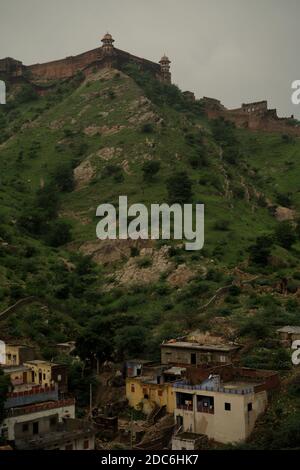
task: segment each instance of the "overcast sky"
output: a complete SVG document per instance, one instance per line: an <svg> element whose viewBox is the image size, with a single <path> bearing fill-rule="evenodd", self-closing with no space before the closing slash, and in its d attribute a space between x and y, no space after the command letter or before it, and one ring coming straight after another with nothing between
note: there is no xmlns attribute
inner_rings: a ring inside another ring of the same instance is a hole
<svg viewBox="0 0 300 470"><path fill-rule="evenodd" d="M171 60L173 82L179 85L181 89L194 91L197 97L208 96L218 98L228 107L237 107L243 102L268 99L270 107L277 107L280 116L294 114L300 119L300 106L291 104L291 82L300 78L300 55L298 51L300 40L300 0L128 0L0 0L0 58L10 56L29 64L57 59L83 52L99 46L102 35L108 31L114 36L116 47L157 62L165 51Z"/></svg>

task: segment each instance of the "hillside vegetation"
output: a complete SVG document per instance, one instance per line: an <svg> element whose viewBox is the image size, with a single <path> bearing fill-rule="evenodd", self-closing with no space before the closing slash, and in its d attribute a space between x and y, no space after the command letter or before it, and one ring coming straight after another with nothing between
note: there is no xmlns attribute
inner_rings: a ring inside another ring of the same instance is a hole
<svg viewBox="0 0 300 470"><path fill-rule="evenodd" d="M38 97L30 85L10 85L8 104L0 108L0 311L24 298L34 297L29 303L1 320L1 335L6 339L19 339L37 346L46 359L54 357L56 342L76 339L78 352L83 359L116 360L141 355L157 360L161 341L197 329L228 341L238 341L245 345L241 360L245 366L280 369L287 380L285 395L293 404L289 408L270 412L269 420L289 423L299 406L299 385L296 394L289 381L295 381L289 353L280 347L275 332L278 327L288 324L300 325L299 297L300 275L300 225L297 220L300 204L300 141L286 135L257 133L239 129L224 120L208 121L203 114L201 102L189 103L176 86L161 84L131 65L121 71L109 69L98 72L86 79L79 74L72 81L53 83L44 97ZM193 202L205 204L205 244L203 250L187 252L182 243L159 241L99 241L96 237L96 207L102 203L118 204L118 195L127 195L129 203ZM279 437L269 437L270 448Z"/></svg>

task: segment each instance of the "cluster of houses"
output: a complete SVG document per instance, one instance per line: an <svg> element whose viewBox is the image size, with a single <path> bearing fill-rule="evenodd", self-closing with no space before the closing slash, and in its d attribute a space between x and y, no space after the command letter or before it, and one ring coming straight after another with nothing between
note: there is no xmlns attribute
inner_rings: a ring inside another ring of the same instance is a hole
<svg viewBox="0 0 300 470"><path fill-rule="evenodd" d="M184 337L167 341L161 344L161 362L157 363L139 359L126 361L124 372L126 397L129 406L143 412L147 417L147 422L156 423L166 414L173 418L171 427L166 425L167 439L156 438L156 448L162 448L172 440L172 450L196 450L205 447L210 440L221 444L244 442L253 431L257 419L267 409L270 393L280 386L279 372L239 367L238 360L241 346L233 343L202 341L194 337ZM122 434L122 420L118 424L118 412L113 415L95 407L87 421L75 418L75 398L68 393L68 378L66 366L36 358L35 350L29 346L6 344L5 357L0 358L0 366L4 374L9 377L11 386L4 405L5 416L0 426L0 438L13 448L19 450L91 450L95 448L95 437L97 432L110 436L109 441ZM294 340L300 340L300 327L286 326L276 331L283 347L291 347ZM74 348L74 343L57 344L58 352L69 354ZM138 428L137 435L143 436L146 430ZM130 422L131 443L134 425ZM135 442L138 449L141 441L139 437ZM121 399L120 404L122 410L126 404Z"/></svg>
<svg viewBox="0 0 300 470"><path fill-rule="evenodd" d="M175 429L172 439L172 450L196 450L200 448L203 442L203 437L222 443L233 443L245 441L253 431L256 420L265 411L268 404L269 392L279 387L279 374L274 371L250 369L233 365L240 346L233 344L202 344L181 339L167 341L161 345L161 363L157 364L139 360L127 361L126 396L130 406L140 410L149 415L160 415L163 410L174 415Z"/></svg>
<svg viewBox="0 0 300 470"><path fill-rule="evenodd" d="M35 358L35 350L29 346L6 344L5 356L2 360L1 367L5 375L9 377L11 386L4 405L5 411L5 417L0 427L0 436L13 448L19 450L91 450L95 448L95 430L90 422L75 418L75 398L68 393L68 380L66 366ZM68 345L60 345L64 349Z"/></svg>

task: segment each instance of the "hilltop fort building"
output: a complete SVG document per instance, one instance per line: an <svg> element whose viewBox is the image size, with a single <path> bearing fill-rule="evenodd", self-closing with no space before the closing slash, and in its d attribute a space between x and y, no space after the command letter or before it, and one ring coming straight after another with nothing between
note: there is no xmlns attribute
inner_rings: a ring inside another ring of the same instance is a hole
<svg viewBox="0 0 300 470"><path fill-rule="evenodd" d="M11 58L7 58L0 60L0 74L10 80L15 81L25 80L37 85L57 80L73 78L78 72L82 72L86 76L98 70L108 67L113 67L118 69L127 64L131 63L136 65L142 70L149 71L158 79L164 82L171 83L170 60L164 54L159 63L153 62L133 55L129 53L114 47L114 40L110 33L106 33L102 39L102 46L75 56L70 56L66 58L40 64L35 64L27 66L20 61Z"/></svg>
<svg viewBox="0 0 300 470"><path fill-rule="evenodd" d="M5 58L0 60L0 78L13 83L31 83L39 94L45 94L57 80L68 80L80 73L87 76L105 68L121 69L128 64L135 64L139 70L150 72L152 76L162 82L171 84L170 59L164 54L158 63L136 56L119 49L114 46L115 41L110 33L106 33L102 39L102 45L92 50L74 56L70 56L63 59L43 63L39 63L27 66L20 61L12 58ZM254 131L278 132L300 136L300 127L293 117L278 117L276 109L268 109L267 100L242 104L240 108L234 109L228 109L217 99L205 97L201 99L203 110L209 119L223 118L232 122L239 128L244 128ZM187 91L182 94L188 102L196 101L193 92Z"/></svg>

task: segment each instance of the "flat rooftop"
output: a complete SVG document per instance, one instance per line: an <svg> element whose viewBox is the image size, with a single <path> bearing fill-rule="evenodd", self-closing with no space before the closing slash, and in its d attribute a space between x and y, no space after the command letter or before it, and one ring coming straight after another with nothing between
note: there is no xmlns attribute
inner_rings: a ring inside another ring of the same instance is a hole
<svg viewBox="0 0 300 470"><path fill-rule="evenodd" d="M181 341L177 341L179 342L169 342L163 343L161 344L161 348L167 347L185 349L191 349L203 351L229 352L234 351L240 348L242 346L237 345L225 344L204 344L189 342Z"/></svg>
<svg viewBox="0 0 300 470"><path fill-rule="evenodd" d="M227 390L242 390L253 387L254 385L258 385L264 383L260 381L261 382L246 380L248 381L237 380L233 380L231 381L225 382L221 382L220 386L223 388L225 388Z"/></svg>
<svg viewBox="0 0 300 470"><path fill-rule="evenodd" d="M53 363L49 361L40 360L36 359L38 360L31 360L25 361L26 364L39 365L39 364L44 365L55 366L59 365L57 363Z"/></svg>
<svg viewBox="0 0 300 470"><path fill-rule="evenodd" d="M22 372L29 371L29 368L25 366L21 365L19 366L7 366L3 367L3 370L4 374L10 374L16 372Z"/></svg>
<svg viewBox="0 0 300 470"><path fill-rule="evenodd" d="M300 334L300 326L285 326L277 330L277 332L287 333L294 334Z"/></svg>

